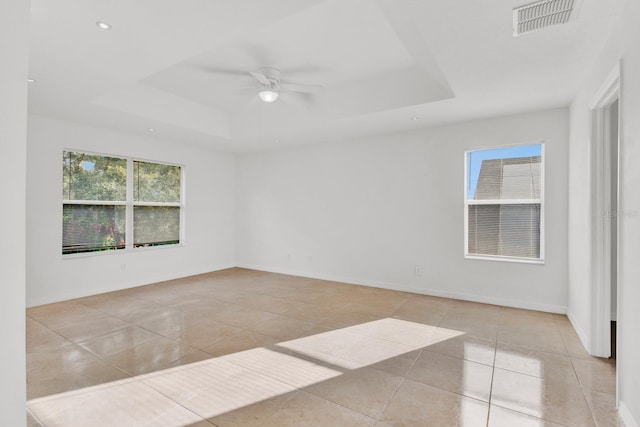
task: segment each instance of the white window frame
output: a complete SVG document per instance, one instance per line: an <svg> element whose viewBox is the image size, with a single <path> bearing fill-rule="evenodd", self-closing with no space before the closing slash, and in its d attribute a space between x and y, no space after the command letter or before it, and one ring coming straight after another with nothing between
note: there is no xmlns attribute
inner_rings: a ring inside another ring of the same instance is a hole
<svg viewBox="0 0 640 427"><path fill-rule="evenodd" d="M126 170L126 201L72 200L62 199L62 208L66 205L93 205L116 206L125 206L125 245L124 249L118 249L62 254L63 258L70 258L107 255L109 254L138 252L142 251L184 247L185 243L185 165L181 164L126 156L109 154L73 148L63 148L62 152L79 152L91 155L122 159L127 161ZM135 206L172 206L180 208L179 243L173 244L134 247L134 210ZM134 202L134 169L133 165L135 161L180 167L180 201L171 203L151 202ZM59 246L62 247L62 239ZM62 178L58 181L62 183Z"/></svg>
<svg viewBox="0 0 640 427"><path fill-rule="evenodd" d="M464 150L464 189L463 193L464 199L464 259L497 261L536 264L545 264L545 174L545 142L538 140L529 142L488 147L468 149ZM541 145L541 178L540 199L500 199L468 200L468 166L467 162L468 154L473 152L516 147L529 145ZM469 253L469 206L473 205L518 204L540 204L540 258L532 258L511 256L489 255L475 254Z"/></svg>
<svg viewBox="0 0 640 427"><path fill-rule="evenodd" d="M126 249L145 249L167 247L174 247L177 245L183 245L183 202L184 186L183 188L184 172L184 166L165 162L161 162L149 160L144 160L136 158L127 158L127 226L131 226L132 240L126 239ZM146 202L134 201L134 162L139 162L150 163L180 167L180 202ZM180 207L179 242L176 244L144 246L135 247L134 222L134 209L141 206L160 207L166 206L171 207Z"/></svg>

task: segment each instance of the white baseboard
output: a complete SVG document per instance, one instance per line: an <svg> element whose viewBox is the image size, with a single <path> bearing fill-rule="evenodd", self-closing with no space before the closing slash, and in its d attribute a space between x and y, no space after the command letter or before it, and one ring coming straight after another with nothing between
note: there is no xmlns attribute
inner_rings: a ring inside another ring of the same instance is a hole
<svg viewBox="0 0 640 427"><path fill-rule="evenodd" d="M584 330L581 326L577 321L571 310L568 310L567 315L568 318L580 340L582 344L588 352L591 347L591 343L588 336Z"/></svg>
<svg viewBox="0 0 640 427"><path fill-rule="evenodd" d="M27 308L85 297L95 295L143 286L155 283L171 280L217 271L235 267L235 264L228 264L208 267L199 269L194 269L177 273L156 276L124 282L115 283L114 286L106 286L83 289L82 292L61 293L53 296L34 298L28 298L26 305Z"/></svg>
<svg viewBox="0 0 640 427"><path fill-rule="evenodd" d="M420 294L462 300L518 308L561 314L566 314L567 308L563 306L559 306L535 303L518 300L449 291L447 290L417 287L406 284L402 284L350 277L340 276L328 274L273 268L243 263L238 263L237 267L270 272L338 282L381 288Z"/></svg>
<svg viewBox="0 0 640 427"><path fill-rule="evenodd" d="M625 427L639 427L639 425L632 415L627 406L623 401L619 402L618 413L620 417L624 423Z"/></svg>
<svg viewBox="0 0 640 427"><path fill-rule="evenodd" d="M118 283L114 286L84 289L83 292L59 294L52 297L38 298L30 298L27 302L27 307L31 307L94 295L142 286L154 283L170 280L236 267L289 275L353 284L434 296L518 308L562 314L567 312L566 307L535 303L526 301L464 293L440 289L418 287L405 284L388 282L327 274L320 274L312 272L273 268L243 263L221 265L167 275L150 277L144 279Z"/></svg>

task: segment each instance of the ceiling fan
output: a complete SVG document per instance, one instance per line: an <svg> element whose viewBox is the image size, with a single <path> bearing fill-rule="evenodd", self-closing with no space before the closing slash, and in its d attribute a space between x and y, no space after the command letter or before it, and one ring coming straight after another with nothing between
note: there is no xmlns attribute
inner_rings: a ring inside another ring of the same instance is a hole
<svg viewBox="0 0 640 427"><path fill-rule="evenodd" d="M284 83L281 80L281 72L277 68L265 67L258 70L248 72L256 81L258 85L249 88L258 90L258 95L263 102L270 103L277 100L281 92L294 92L316 94L322 90L322 86L316 85L307 85Z"/></svg>
<svg viewBox="0 0 640 427"><path fill-rule="evenodd" d="M294 92L308 94L316 94L322 92L322 86L318 85L300 84L296 84L286 83L281 81L281 70L271 67L264 67L254 71L247 72L234 70L222 69L216 69L208 68L207 71L215 73L237 75L250 75L255 81L256 85L252 86L239 88L241 90L252 90L256 91L260 99L267 103L275 102L283 92Z"/></svg>

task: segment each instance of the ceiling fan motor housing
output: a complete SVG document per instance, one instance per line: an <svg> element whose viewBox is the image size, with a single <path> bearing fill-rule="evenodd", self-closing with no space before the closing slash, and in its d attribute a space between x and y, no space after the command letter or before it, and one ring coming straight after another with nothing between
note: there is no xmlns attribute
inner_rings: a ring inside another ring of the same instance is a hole
<svg viewBox="0 0 640 427"><path fill-rule="evenodd" d="M264 85L272 89L279 89L280 85L281 73L279 69L267 67L265 68L261 68L258 72L264 75L269 82L269 85Z"/></svg>

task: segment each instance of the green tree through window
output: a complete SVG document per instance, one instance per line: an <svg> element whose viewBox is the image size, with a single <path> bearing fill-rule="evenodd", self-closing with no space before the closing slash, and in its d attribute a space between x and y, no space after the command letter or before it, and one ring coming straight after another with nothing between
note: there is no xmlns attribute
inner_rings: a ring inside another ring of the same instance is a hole
<svg viewBox="0 0 640 427"><path fill-rule="evenodd" d="M181 168L177 166L145 162L134 161L134 243L135 247L158 245L175 244L179 242L180 220L180 188Z"/></svg>
<svg viewBox="0 0 640 427"><path fill-rule="evenodd" d="M178 166L72 151L63 151L63 232L62 253L68 254L180 243L181 189L182 168ZM132 188L132 194L128 197L126 188ZM131 186L126 185L131 179ZM133 218L130 223L126 218Z"/></svg>

